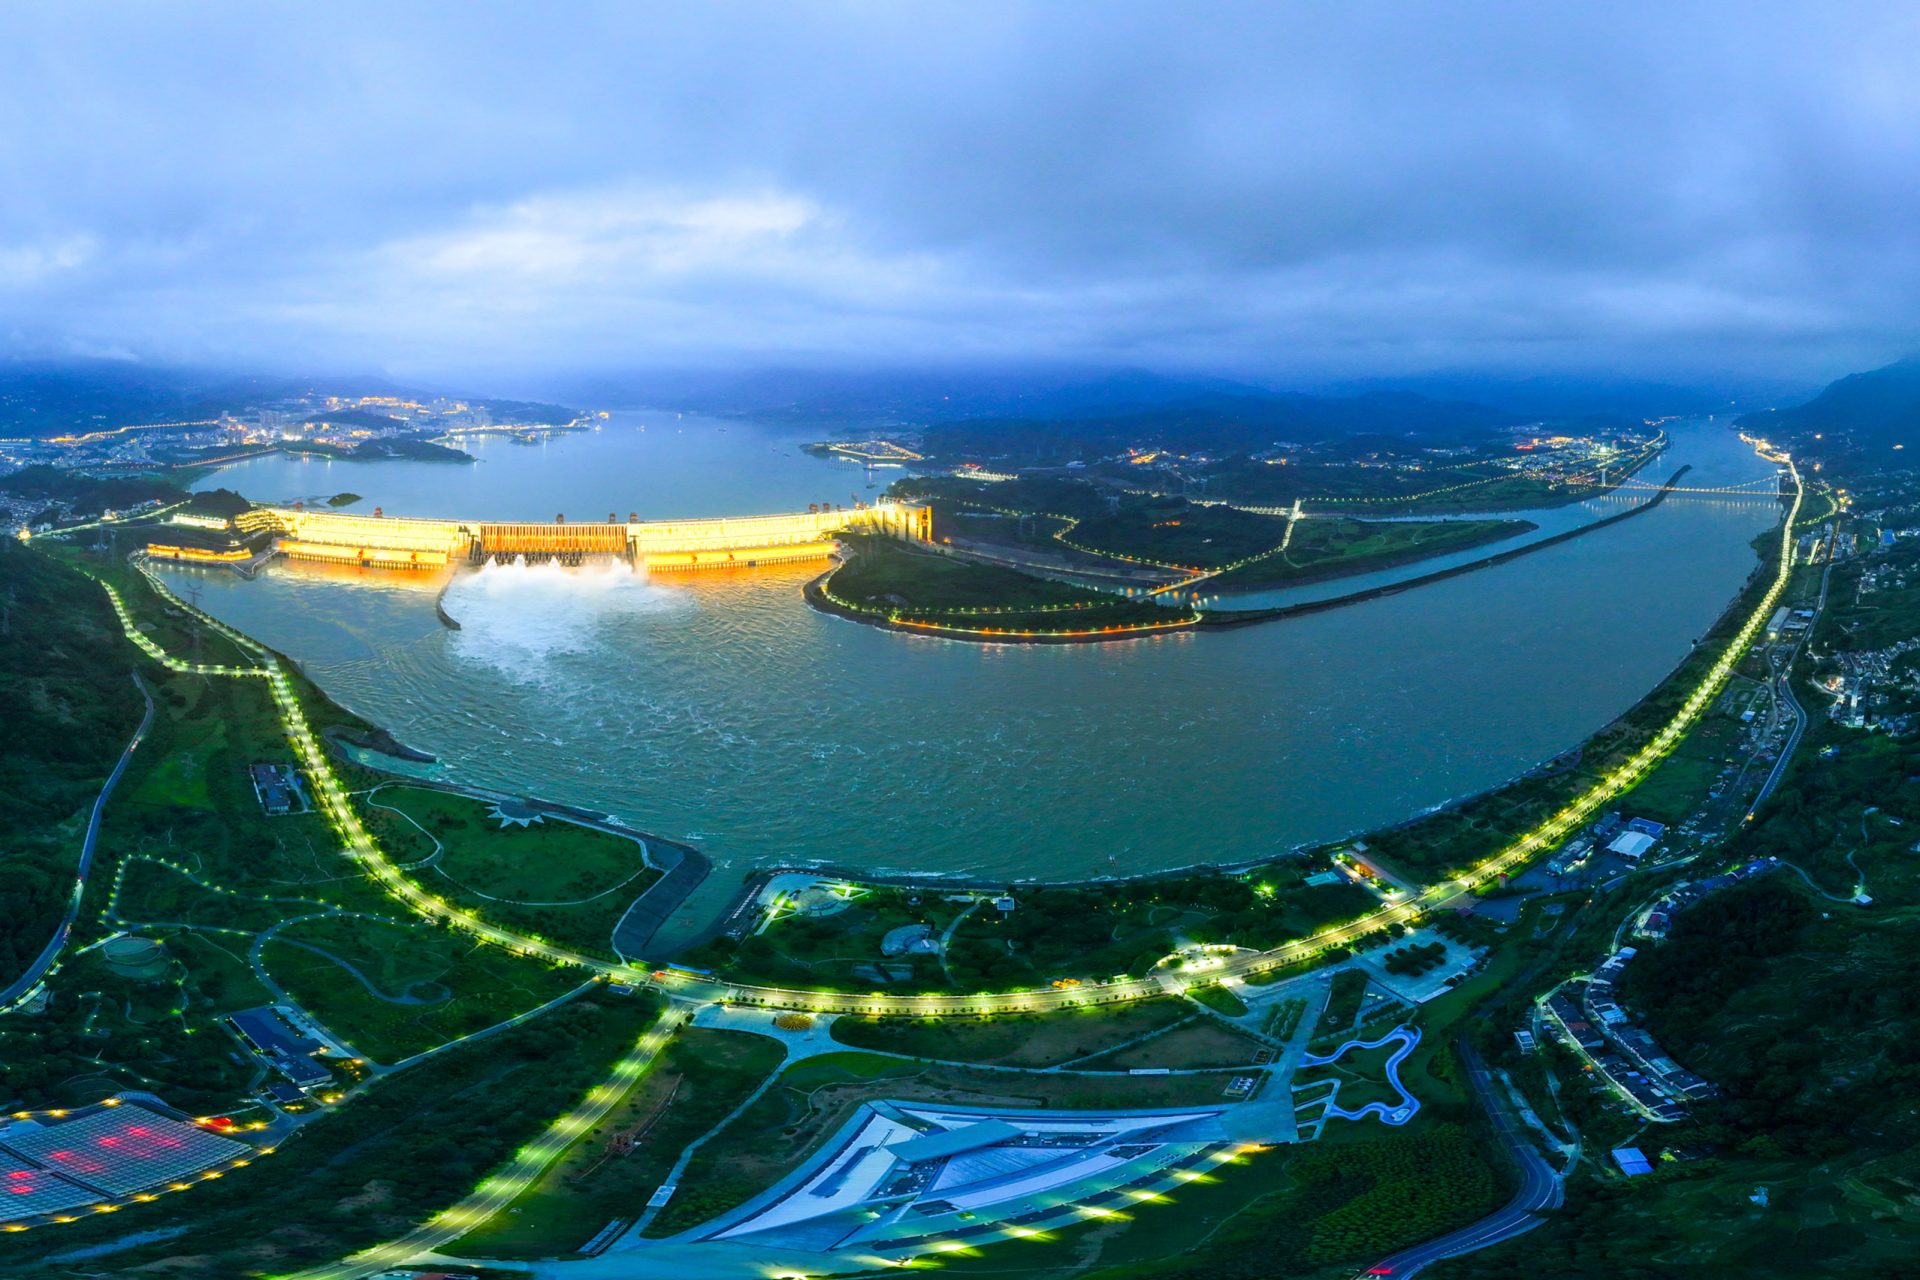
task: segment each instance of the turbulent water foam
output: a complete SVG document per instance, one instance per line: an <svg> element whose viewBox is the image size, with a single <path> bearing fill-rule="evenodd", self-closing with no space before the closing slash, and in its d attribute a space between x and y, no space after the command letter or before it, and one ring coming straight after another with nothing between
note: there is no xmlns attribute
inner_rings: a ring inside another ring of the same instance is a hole
<svg viewBox="0 0 1920 1280"><path fill-rule="evenodd" d="M567 658L606 653L609 629L640 624L692 608L689 594L659 585L622 563L574 569L549 562L535 565L488 563L477 572L460 575L447 590L444 607L462 628L451 636L449 650L457 660L485 665L520 683L545 684L556 677Z"/></svg>

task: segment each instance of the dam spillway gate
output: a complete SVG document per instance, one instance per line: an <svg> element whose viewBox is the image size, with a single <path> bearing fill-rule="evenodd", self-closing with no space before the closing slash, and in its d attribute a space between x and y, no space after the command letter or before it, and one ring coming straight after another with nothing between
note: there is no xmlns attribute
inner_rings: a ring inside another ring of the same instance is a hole
<svg viewBox="0 0 1920 1280"><path fill-rule="evenodd" d="M811 511L780 515L628 522L503 522L443 520L276 508L262 509L263 517L279 534L277 549L292 558L381 568L435 569L459 562L555 562L571 566L602 559L620 559L653 572L753 566L826 558L834 550L834 535L847 531L879 533L908 540L932 541L931 510L920 504L885 501L840 509L817 507Z"/></svg>

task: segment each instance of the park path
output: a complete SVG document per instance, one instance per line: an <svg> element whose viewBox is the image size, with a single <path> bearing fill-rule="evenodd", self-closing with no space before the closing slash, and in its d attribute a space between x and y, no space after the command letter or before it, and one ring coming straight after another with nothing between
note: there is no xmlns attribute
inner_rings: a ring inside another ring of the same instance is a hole
<svg viewBox="0 0 1920 1280"><path fill-rule="evenodd" d="M340 1262L325 1264L300 1272L291 1280L365 1280L426 1256L464 1236L501 1211L529 1189L587 1132L622 1102L648 1071L685 1017L681 1011L671 1006L615 1067L608 1084L587 1091L578 1104L517 1152L507 1167L483 1181L478 1189L424 1224L390 1242L372 1247Z"/></svg>

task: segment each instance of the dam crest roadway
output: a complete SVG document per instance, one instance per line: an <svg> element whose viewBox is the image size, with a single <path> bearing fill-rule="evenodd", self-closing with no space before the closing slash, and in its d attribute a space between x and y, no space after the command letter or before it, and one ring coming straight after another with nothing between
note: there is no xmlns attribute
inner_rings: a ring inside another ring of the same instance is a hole
<svg viewBox="0 0 1920 1280"><path fill-rule="evenodd" d="M256 526L278 533L277 550L293 559L395 569L439 569L461 561L581 564L590 560L619 559L652 572L742 567L824 559L834 550L833 535L849 531L872 532L914 541L931 542L931 511L924 505L884 500L845 507L814 503L808 511L777 515L640 521L568 522L563 515L551 523L470 521L315 511L297 507L267 507L248 514Z"/></svg>

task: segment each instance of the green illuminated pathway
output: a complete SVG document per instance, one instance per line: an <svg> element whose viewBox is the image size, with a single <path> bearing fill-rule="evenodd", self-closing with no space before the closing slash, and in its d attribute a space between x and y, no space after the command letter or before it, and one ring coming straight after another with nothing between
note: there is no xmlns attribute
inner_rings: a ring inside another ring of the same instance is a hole
<svg viewBox="0 0 1920 1280"><path fill-rule="evenodd" d="M263 646L182 601L149 572L153 589L256 657L259 667L217 667L179 662L135 628L117 592L106 586L129 636L149 654L173 670L265 678L285 730L346 853L408 909L527 956L581 968L627 982L651 982L671 996L697 1004L725 1000L768 1007L915 1017L1049 1011L1182 992L1190 983L1177 977L1120 980L1075 988L969 995L900 995L820 992L732 983L667 967L648 975L643 967L602 961L489 923L473 912L453 907L419 887L390 862L361 822L313 731L277 658ZM1237 956L1205 974L1205 981L1258 974L1298 962L1374 930L1444 906L1555 847L1656 767L1690 733L1763 627L1790 579L1792 534L1805 495L1801 477L1788 456L1771 453L1764 442L1750 441L1762 457L1787 465L1794 487L1792 506L1781 526L1781 548L1775 578L1748 618L1672 718L1625 763L1541 824L1456 879L1443 882L1358 920L1265 951Z"/></svg>
<svg viewBox="0 0 1920 1280"><path fill-rule="evenodd" d="M364 1280L455 1241L496 1214L529 1189L581 1136L601 1121L644 1075L685 1016L670 1009L616 1066L609 1081L589 1091L581 1101L532 1142L518 1151L503 1171L485 1180L471 1195L404 1236L337 1262L299 1272L290 1280Z"/></svg>

